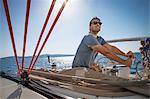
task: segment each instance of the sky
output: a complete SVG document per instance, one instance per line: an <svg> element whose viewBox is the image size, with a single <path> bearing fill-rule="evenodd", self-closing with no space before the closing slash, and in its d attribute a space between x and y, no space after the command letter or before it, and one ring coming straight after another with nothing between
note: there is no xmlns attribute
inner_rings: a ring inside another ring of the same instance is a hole
<svg viewBox="0 0 150 99"><path fill-rule="evenodd" d="M89 32L89 22L92 18L96 16L100 18L102 22L102 26L101 30L98 35L102 36L105 40L109 40L125 38L138 37L150 37L150 0L68 0L68 1L62 13L51 34L41 54L75 54L76 51L84 35L87 35ZM52 1L53 0L31 0L31 4L27 36L26 49L25 56L32 56L35 48L42 28ZM8 0L8 3L10 14L14 35L16 47L17 52L18 56L22 56L23 42L24 28L26 9L26 0ZM11 40L4 8L2 0L0 0L0 57L14 56ZM121 49L122 51L127 52L130 50L137 53L140 46L139 42L124 42L122 43L111 43ZM41 46L50 28L52 23L58 12L64 0L57 0L47 26L44 33L42 40L39 47Z"/></svg>

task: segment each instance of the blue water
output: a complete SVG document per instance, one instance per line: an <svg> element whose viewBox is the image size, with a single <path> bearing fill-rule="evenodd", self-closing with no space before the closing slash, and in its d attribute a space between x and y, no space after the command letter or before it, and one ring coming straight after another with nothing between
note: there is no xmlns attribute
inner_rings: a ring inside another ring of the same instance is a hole
<svg viewBox="0 0 150 99"><path fill-rule="evenodd" d="M16 60L15 62L15 57L3 57L5 58L0 58L0 71L6 72L8 74L12 75L16 75L17 71ZM58 69L64 68L68 68L71 67L71 66L74 56L62 56L60 57L58 56L54 57L51 57L51 62L55 62L57 66ZM36 68L51 68L51 65L48 61L47 55L41 55L38 59L38 60L35 65ZM136 64L137 64L140 59L141 61L141 54L139 53L135 53L136 57L135 61L134 62L131 67L131 73L135 73L136 69L135 71ZM31 57L25 57L25 62L24 67L28 68L30 63ZM22 60L22 58L20 57L18 57L19 64L21 64ZM143 68L142 67L140 63L138 67L139 70ZM98 58L101 57L99 54ZM103 61L107 60L104 58L105 59L101 61Z"/></svg>
<svg viewBox="0 0 150 99"><path fill-rule="evenodd" d="M15 57L11 56L12 57L8 57L0 58L0 71L6 72L8 74L12 75L16 75L17 73L17 67ZM50 61L53 62L55 62L57 66L57 68L59 68L60 69L66 67L64 68L71 67L72 61L74 56L70 55L72 56L59 56L61 57L57 56L51 57ZM51 68L51 63L48 62L48 60L47 55L41 55L38 59L34 67L37 68ZM25 57L24 61L25 61L24 67L27 68L29 67L31 59L31 57ZM21 65L22 63L22 57L18 57L19 64Z"/></svg>

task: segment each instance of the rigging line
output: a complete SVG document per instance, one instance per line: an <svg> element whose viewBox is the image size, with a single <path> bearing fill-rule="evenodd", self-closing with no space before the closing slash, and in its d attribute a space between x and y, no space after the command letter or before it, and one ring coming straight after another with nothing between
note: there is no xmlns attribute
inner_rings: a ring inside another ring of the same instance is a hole
<svg viewBox="0 0 150 99"><path fill-rule="evenodd" d="M24 30L24 38L23 47L22 60L22 72L24 68L24 58L26 45L27 32L28 26L28 21L29 17L30 9L31 0L27 0L26 13L25 25Z"/></svg>
<svg viewBox="0 0 150 99"><path fill-rule="evenodd" d="M8 4L7 0L3 0L4 7L6 16L7 17L7 21L8 25L11 38L11 40L13 48L14 53L17 66L18 70L18 74L20 75L20 67L18 61L17 53L15 43L13 32L13 30L10 17L9 11Z"/></svg>
<svg viewBox="0 0 150 99"><path fill-rule="evenodd" d="M30 69L34 58L37 50L39 46L39 44L43 35L45 29L48 22L50 16L54 7L56 0L53 0L50 7L45 21L41 32L37 43L36 46L35 50L34 51L34 55L33 53L32 58L30 62L29 69Z"/></svg>
<svg viewBox="0 0 150 99"><path fill-rule="evenodd" d="M32 70L39 56L47 41L52 31L60 16L68 0L65 0L62 5L53 23L44 41L38 54L31 68L28 69L28 72L29 74Z"/></svg>

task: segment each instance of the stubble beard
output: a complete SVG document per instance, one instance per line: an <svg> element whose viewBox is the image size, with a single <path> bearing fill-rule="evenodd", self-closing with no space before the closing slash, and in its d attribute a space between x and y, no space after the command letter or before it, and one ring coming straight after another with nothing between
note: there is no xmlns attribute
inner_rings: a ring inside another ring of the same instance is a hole
<svg viewBox="0 0 150 99"><path fill-rule="evenodd" d="M99 34L98 33L100 30L100 28L98 29L93 30L94 35L95 34Z"/></svg>

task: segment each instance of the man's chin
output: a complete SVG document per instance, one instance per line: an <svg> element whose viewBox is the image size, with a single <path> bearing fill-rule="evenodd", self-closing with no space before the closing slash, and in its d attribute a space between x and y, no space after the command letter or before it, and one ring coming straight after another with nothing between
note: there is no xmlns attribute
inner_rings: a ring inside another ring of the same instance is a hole
<svg viewBox="0 0 150 99"><path fill-rule="evenodd" d="M101 30L96 30L98 31L93 31L95 32L99 33L98 32Z"/></svg>

